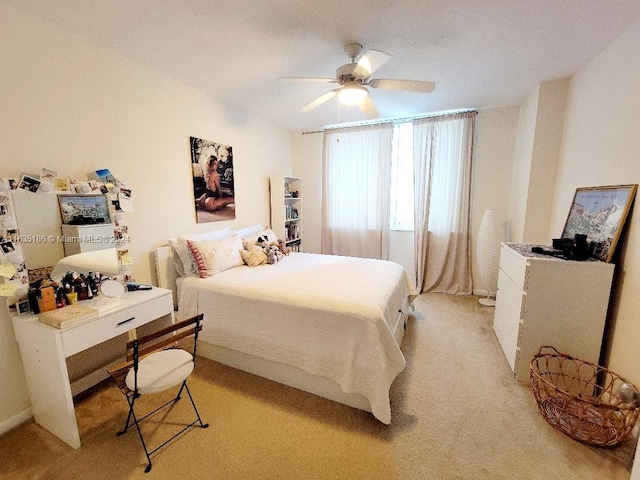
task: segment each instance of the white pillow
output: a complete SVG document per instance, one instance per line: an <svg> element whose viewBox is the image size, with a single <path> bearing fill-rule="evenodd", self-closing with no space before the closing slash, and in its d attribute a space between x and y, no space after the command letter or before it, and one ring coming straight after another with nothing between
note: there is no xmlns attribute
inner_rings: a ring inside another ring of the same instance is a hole
<svg viewBox="0 0 640 480"><path fill-rule="evenodd" d="M187 244L191 252L196 270L200 277L204 278L234 267L242 265L244 262L241 253L243 249L241 238L237 234L232 234L220 240L207 240L199 241L187 240Z"/></svg>
<svg viewBox="0 0 640 480"><path fill-rule="evenodd" d="M243 237L242 239L244 248L247 248L247 246L255 245L259 237L263 236L267 237L267 245L278 241L278 238L271 228L264 228L259 231L249 235Z"/></svg>
<svg viewBox="0 0 640 480"><path fill-rule="evenodd" d="M261 230L265 229L265 226L262 224L258 224L254 225L237 230L236 230L232 233L235 233L242 238L247 237L245 236L251 235Z"/></svg>
<svg viewBox="0 0 640 480"><path fill-rule="evenodd" d="M199 241L206 240L219 240L230 235L230 228L225 228L208 232L196 234L182 235L178 237L170 239L169 242L174 251L174 261L177 271L180 276L190 275L196 271L192 261L192 255L187 244L187 240Z"/></svg>

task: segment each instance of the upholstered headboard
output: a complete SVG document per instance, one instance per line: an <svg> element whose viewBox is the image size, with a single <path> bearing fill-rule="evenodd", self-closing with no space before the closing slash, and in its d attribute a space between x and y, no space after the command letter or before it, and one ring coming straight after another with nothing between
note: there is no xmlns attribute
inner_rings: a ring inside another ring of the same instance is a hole
<svg viewBox="0 0 640 480"><path fill-rule="evenodd" d="M156 269L158 281L158 287L169 289L173 291L174 305L178 306L177 289L177 283L178 273L175 267L173 256L173 252L170 246L166 245L155 249L155 253Z"/></svg>

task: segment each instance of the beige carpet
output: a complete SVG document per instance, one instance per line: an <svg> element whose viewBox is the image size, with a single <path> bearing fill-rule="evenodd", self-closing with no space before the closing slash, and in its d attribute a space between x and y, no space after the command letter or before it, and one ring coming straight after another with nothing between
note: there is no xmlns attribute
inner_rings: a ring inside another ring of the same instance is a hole
<svg viewBox="0 0 640 480"><path fill-rule="evenodd" d="M601 449L578 443L553 428L540 416L529 388L515 382L492 330L493 309L479 306L475 298L423 293L417 300L417 314L410 319L403 347L408 366L391 387L392 425L384 426L369 414L307 394L204 359L200 359L190 383L203 418L210 423L209 429L193 429L154 457L152 473L144 474L145 459L134 429L121 437L114 436L126 416L126 402L114 385L105 384L77 403L76 413L81 430L82 448L74 450L32 422L22 426L0 437L0 479L9 479L386 479L581 479L628 479L635 445L633 437L614 449ZM186 417L188 401L180 401L167 417L171 423ZM146 428L164 434L154 423Z"/></svg>

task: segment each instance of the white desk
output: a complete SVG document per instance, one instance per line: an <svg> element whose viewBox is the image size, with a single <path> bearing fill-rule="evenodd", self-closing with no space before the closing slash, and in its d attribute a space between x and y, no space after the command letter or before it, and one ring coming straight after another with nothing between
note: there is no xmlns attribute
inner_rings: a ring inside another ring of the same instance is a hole
<svg viewBox="0 0 640 480"><path fill-rule="evenodd" d="M121 298L111 299L101 296L93 300L81 302L84 305L99 309L99 317L86 323L65 329L58 329L40 322L35 315L13 317L14 330L19 344L35 420L40 425L74 448L80 448L80 441L67 366L66 359L71 356L164 316L173 314L172 291L154 287L152 290L128 292Z"/></svg>

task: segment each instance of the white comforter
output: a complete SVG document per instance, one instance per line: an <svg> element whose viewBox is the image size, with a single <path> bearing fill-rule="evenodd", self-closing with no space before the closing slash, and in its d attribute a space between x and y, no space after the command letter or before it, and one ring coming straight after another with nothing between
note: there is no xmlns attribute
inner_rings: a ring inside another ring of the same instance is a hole
<svg viewBox="0 0 640 480"><path fill-rule="evenodd" d="M387 425L391 420L389 390L392 382L405 366L405 359L391 332L392 325L407 296L412 300L415 293L401 265L386 261L327 255L292 253L277 264L254 267L242 266L230 269L203 280L193 275L182 280L179 302L179 317L184 318L204 312L204 327L200 337L203 341L263 358L297 367L311 374L330 378L336 381L346 393L360 393L369 399L374 416Z"/></svg>

